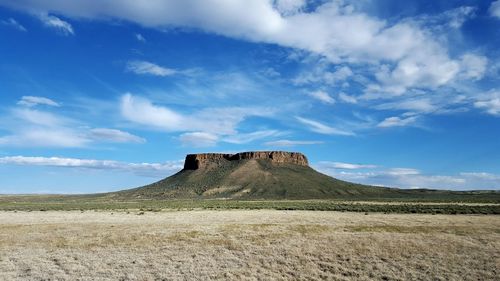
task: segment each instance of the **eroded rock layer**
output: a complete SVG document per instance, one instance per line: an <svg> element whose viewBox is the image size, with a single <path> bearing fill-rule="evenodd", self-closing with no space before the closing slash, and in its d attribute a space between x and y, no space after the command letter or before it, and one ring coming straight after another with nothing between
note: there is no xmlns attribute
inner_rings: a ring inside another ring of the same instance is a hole
<svg viewBox="0 0 500 281"><path fill-rule="evenodd" d="M289 163L304 166L308 166L308 160L304 154L296 152L274 151L253 151L251 152L244 152L233 154L211 153L189 154L186 157L184 165L184 169L189 170L195 170L211 164L218 164L225 161L252 160L250 159L265 159L269 160L273 163Z"/></svg>

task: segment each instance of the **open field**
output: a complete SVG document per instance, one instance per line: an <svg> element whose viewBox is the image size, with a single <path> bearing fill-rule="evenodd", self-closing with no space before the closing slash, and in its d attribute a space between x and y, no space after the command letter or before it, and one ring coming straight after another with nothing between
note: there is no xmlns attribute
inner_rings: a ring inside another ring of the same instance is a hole
<svg viewBox="0 0 500 281"><path fill-rule="evenodd" d="M381 199L365 201L345 200L230 200L216 199L198 199L189 200L183 199L157 200L151 199L137 200L115 200L97 193L96 195L0 195L0 210L7 211L42 211L61 210L65 211L72 210L108 210L112 211L123 210L136 211L186 210L201 209L217 210L230 209L257 209L295 210L337 211L358 212L407 213L448 214L500 214L500 200L497 195L486 197L481 200L461 201L438 201L420 201L413 198L386 200Z"/></svg>
<svg viewBox="0 0 500 281"><path fill-rule="evenodd" d="M212 279L257 280L323 279L338 280L494 280L500 273L500 217L495 215L370 214L357 213L268 210L195 210L191 211L132 212L90 211L16 211L0 211L0 280L203 280Z"/></svg>

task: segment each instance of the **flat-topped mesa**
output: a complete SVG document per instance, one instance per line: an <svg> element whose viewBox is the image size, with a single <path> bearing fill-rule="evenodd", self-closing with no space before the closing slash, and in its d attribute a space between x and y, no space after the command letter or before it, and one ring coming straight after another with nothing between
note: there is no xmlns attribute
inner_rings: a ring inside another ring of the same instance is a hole
<svg viewBox="0 0 500 281"><path fill-rule="evenodd" d="M267 159L274 163L289 163L304 166L308 166L308 160L304 154L297 152L273 151L254 151L252 152L244 152L233 154L211 153L189 154L186 157L184 165L184 169L189 170L195 170L212 163L217 164L226 161L232 161L256 159Z"/></svg>

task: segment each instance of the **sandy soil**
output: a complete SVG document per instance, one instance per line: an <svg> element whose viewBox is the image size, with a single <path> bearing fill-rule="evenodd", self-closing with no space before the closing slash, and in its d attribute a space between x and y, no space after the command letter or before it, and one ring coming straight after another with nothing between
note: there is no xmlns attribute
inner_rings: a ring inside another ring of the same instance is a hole
<svg viewBox="0 0 500 281"><path fill-rule="evenodd" d="M249 210L217 211L195 211L149 212L142 214L135 212L0 212L0 280L271 280L494 280L500 276L500 216L377 214L299 211Z"/></svg>

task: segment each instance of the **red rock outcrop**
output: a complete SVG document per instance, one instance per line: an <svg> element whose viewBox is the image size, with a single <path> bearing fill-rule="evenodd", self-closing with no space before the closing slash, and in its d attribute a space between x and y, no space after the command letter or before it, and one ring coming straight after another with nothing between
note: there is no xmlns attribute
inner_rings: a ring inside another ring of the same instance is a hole
<svg viewBox="0 0 500 281"><path fill-rule="evenodd" d="M304 166L308 166L308 160L304 154L296 152L274 151L253 151L251 152L244 152L233 154L212 153L188 154L186 157L184 165L184 169L189 170L195 170L211 164L219 164L225 161L252 160L250 159L267 159L274 163L289 163Z"/></svg>

